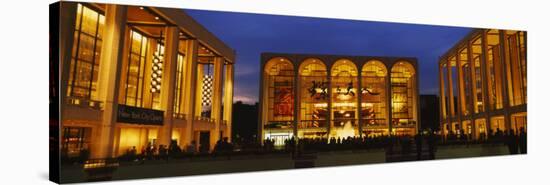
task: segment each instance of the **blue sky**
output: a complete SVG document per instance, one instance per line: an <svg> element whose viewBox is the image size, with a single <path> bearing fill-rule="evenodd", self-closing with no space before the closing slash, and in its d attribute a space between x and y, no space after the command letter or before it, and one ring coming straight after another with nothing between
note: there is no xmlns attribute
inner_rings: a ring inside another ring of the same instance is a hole
<svg viewBox="0 0 550 185"><path fill-rule="evenodd" d="M242 101L246 103L258 102L260 54L264 52L299 53L374 56L393 56L416 57L419 63L420 87L420 94L438 94L437 60L446 51L472 30L470 28L424 25L365 21L287 16L241 13L195 10L184 10L190 15L214 34L236 51L235 78L235 93L234 101Z"/></svg>

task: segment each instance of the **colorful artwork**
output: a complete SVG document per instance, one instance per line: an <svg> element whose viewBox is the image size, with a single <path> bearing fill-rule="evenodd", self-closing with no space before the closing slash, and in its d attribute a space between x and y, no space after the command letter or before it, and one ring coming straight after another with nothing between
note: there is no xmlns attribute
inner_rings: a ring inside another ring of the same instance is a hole
<svg viewBox="0 0 550 185"><path fill-rule="evenodd" d="M294 108L294 98L293 94L292 89L291 87L276 87L275 90L275 95L274 108L273 106L274 112L274 116L293 116Z"/></svg>

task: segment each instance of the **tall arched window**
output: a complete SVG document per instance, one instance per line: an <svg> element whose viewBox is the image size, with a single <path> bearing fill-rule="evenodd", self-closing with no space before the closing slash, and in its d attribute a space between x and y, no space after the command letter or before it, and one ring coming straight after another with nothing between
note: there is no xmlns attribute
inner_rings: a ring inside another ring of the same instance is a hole
<svg viewBox="0 0 550 185"><path fill-rule="evenodd" d="M264 126L266 128L292 128L292 122L294 118L294 68L292 63L288 59L280 57L271 59L267 62L264 68L264 97L267 102L267 106L264 110L267 119Z"/></svg>
<svg viewBox="0 0 550 185"><path fill-rule="evenodd" d="M404 61L400 61L393 65L391 72L391 91L392 95L391 102L392 107L391 111L392 117L392 123L393 132L398 135L406 134L407 135L414 135L416 131L416 126L417 118L416 114L417 110L416 105L417 104L415 96L417 96L416 91L417 86L416 81L416 73L414 67L408 62Z"/></svg>
<svg viewBox="0 0 550 185"><path fill-rule="evenodd" d="M303 61L299 68L300 92L300 119L298 125L298 137L323 137L326 133L328 114L328 103L329 97L328 88L327 69L325 65L321 60L315 58L311 58Z"/></svg>
<svg viewBox="0 0 550 185"><path fill-rule="evenodd" d="M340 133L334 133L339 137L344 137L357 135L357 130L353 130L349 128L357 126L357 121L358 115L357 108L358 94L359 96L358 85L358 69L352 61L345 59L341 59L334 63L331 70L331 87L332 95L331 99L332 103L332 127L340 127L347 128L349 129Z"/></svg>
<svg viewBox="0 0 550 185"><path fill-rule="evenodd" d="M363 65L361 73L361 86L360 91L361 97L361 112L362 128L366 133L367 136L374 135L384 135L388 133L388 127L386 99L387 96L386 87L387 70L385 66L382 62L376 60L372 60Z"/></svg>

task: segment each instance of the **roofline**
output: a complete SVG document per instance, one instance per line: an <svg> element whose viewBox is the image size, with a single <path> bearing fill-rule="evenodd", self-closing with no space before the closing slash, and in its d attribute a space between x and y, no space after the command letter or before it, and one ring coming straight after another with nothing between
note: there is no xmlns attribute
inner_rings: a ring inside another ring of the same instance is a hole
<svg viewBox="0 0 550 185"><path fill-rule="evenodd" d="M151 7L147 7L164 17L168 21L177 26L182 31L189 35L194 39L197 39L199 43L212 50L223 57L231 63L235 63L235 58L236 52L230 47L216 36L199 23L189 15L182 9L173 8Z"/></svg>

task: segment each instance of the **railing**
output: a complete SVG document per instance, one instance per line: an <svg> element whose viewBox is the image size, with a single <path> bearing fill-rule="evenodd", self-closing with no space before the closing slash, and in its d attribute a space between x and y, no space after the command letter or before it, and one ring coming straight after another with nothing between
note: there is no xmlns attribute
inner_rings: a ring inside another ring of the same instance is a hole
<svg viewBox="0 0 550 185"><path fill-rule="evenodd" d="M102 110L103 108L103 102L94 100L87 99L79 97L66 97L65 100L68 105L83 107L91 108L97 110Z"/></svg>
<svg viewBox="0 0 550 185"><path fill-rule="evenodd" d="M327 122L327 120L301 120L298 124L298 128L300 129L315 128L326 128Z"/></svg>
<svg viewBox="0 0 550 185"><path fill-rule="evenodd" d="M215 122L215 119L213 119L209 117L204 117L196 116L194 120L199 121L203 121L212 123Z"/></svg>
<svg viewBox="0 0 550 185"><path fill-rule="evenodd" d="M352 127L356 127L358 126L357 121L357 120L352 118L346 119L347 118L342 118L340 119L334 119L333 122L333 126L336 127L343 127L345 126L347 122L351 122ZM343 125L342 123L343 121Z"/></svg>
<svg viewBox="0 0 550 185"><path fill-rule="evenodd" d="M387 127L388 125L386 121L386 119L382 118L375 118L373 119L361 119L363 120L362 124L363 128L376 127Z"/></svg>
<svg viewBox="0 0 550 185"><path fill-rule="evenodd" d="M187 120L187 115L185 114L177 113L173 113L173 118L184 120Z"/></svg>

